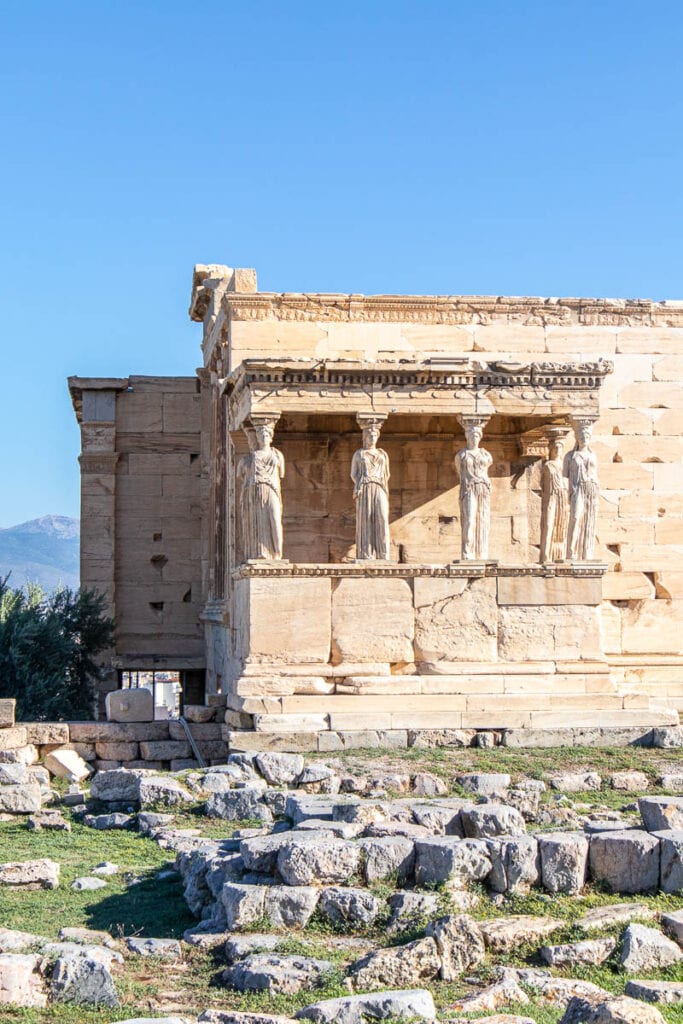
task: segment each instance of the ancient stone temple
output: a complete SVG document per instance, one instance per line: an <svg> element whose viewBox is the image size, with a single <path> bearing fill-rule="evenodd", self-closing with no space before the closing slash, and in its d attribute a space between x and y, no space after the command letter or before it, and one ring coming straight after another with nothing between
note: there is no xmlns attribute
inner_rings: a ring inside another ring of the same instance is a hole
<svg viewBox="0 0 683 1024"><path fill-rule="evenodd" d="M501 730L542 740L552 729L641 731L676 722L683 700L683 448L680 398L683 375L683 304L637 301L439 296L377 296L257 292L254 271L198 265L194 273L190 316L203 326L203 366L190 378L70 379L70 388L82 431L82 582L105 592L118 626L111 667L119 672L154 668L180 671L188 692L225 695L227 737L232 747L335 750L351 746L468 741L476 730Z"/></svg>

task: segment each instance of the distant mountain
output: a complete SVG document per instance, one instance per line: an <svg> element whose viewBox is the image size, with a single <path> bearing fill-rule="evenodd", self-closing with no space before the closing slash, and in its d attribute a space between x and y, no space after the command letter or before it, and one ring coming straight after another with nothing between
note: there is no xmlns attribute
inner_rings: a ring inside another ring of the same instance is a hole
<svg viewBox="0 0 683 1024"><path fill-rule="evenodd" d="M79 566L80 524L78 519L56 515L47 515L6 529L0 529L0 578L4 578L11 572L9 586L22 587L28 582L35 582L48 592L60 585L76 589L79 585Z"/></svg>

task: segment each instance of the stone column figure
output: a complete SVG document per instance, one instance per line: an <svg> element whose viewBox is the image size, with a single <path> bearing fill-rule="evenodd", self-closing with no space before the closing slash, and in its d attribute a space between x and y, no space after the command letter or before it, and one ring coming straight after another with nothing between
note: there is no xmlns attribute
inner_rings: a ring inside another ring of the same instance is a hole
<svg viewBox="0 0 683 1024"><path fill-rule="evenodd" d="M248 560L256 557L256 542L252 479L253 475L253 454L257 447L255 430L252 426L244 424L242 428L249 446L249 452L240 457L237 464L236 471L242 560Z"/></svg>
<svg viewBox="0 0 683 1024"><path fill-rule="evenodd" d="M461 529L461 559L466 560L482 560L488 557L490 521L490 483L488 472L492 462L492 457L488 451L479 447L483 434L483 427L489 417L463 416L459 419L465 429L466 447L455 456L455 466L460 485L459 498Z"/></svg>
<svg viewBox="0 0 683 1024"><path fill-rule="evenodd" d="M350 474L354 484L354 497L356 504L356 558L360 560L389 560L390 554L389 509L389 458L384 450L377 448L381 424L385 417L366 417L360 414L357 418L362 430L362 448L354 452Z"/></svg>
<svg viewBox="0 0 683 1024"><path fill-rule="evenodd" d="M566 476L564 472L563 453L567 430L561 427L555 428L550 427L547 431L549 442L549 458L544 461L541 471L541 531L540 562L545 563L560 562L566 559L567 531L569 507Z"/></svg>
<svg viewBox="0 0 683 1024"><path fill-rule="evenodd" d="M569 521L567 547L567 559L574 561L592 560L594 556L599 495L599 486L597 470L597 458L589 445L592 434L592 420L585 418L576 418L574 422L576 446L567 459L567 471L569 483Z"/></svg>
<svg viewBox="0 0 683 1024"><path fill-rule="evenodd" d="M280 451L272 447L272 441L276 417L256 421L254 417L253 424L255 440L255 450L246 457L250 460L243 493L243 512L249 516L251 525L245 532L251 547L249 557L257 559L280 560L283 556L282 502L281 493L281 480L284 476L285 468L284 457Z"/></svg>

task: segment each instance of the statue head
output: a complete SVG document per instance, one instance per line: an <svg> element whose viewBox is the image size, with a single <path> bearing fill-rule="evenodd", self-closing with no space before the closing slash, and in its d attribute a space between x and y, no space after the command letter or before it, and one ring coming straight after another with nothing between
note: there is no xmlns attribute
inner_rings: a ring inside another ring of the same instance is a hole
<svg viewBox="0 0 683 1024"><path fill-rule="evenodd" d="M478 448L483 436L483 428L478 423L467 423L465 427L465 433L467 448Z"/></svg>
<svg viewBox="0 0 683 1024"><path fill-rule="evenodd" d="M376 445L380 436L380 430L378 426L374 424L369 424L364 427L362 432L363 444L363 449L374 448Z"/></svg>
<svg viewBox="0 0 683 1024"><path fill-rule="evenodd" d="M260 450L264 450L270 447L273 438L274 428L272 424L268 423L257 423L254 429L257 447Z"/></svg>
<svg viewBox="0 0 683 1024"><path fill-rule="evenodd" d="M575 431L577 446L580 449L585 449L589 445L592 438L592 422L579 422L576 424Z"/></svg>
<svg viewBox="0 0 683 1024"><path fill-rule="evenodd" d="M550 439L549 448L549 458L553 461L561 457L564 449L564 437L554 437Z"/></svg>

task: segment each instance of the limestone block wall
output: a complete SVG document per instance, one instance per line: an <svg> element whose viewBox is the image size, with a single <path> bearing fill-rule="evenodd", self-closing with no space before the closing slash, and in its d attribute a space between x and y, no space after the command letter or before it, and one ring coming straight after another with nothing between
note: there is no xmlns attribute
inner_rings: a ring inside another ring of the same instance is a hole
<svg viewBox="0 0 683 1024"><path fill-rule="evenodd" d="M361 359L449 356L520 361L613 359L615 368L600 391L601 415L594 431L594 447L599 459L601 498L596 557L609 563L602 608L603 641L612 669L624 692L648 692L683 708L683 314L681 304L644 301L398 297L326 296L259 296L257 309L253 296L225 297L231 308L229 344L231 367L251 356L272 355ZM536 515L520 507L517 520L521 541L511 540L508 550L533 552L534 538L523 531L535 529ZM514 530L515 503L520 499L504 476L498 484L494 467L493 507L507 501ZM447 515L441 503L458 516L453 480L436 477L440 518ZM434 471L427 462L411 459L417 496ZM433 461L449 473L456 441L445 444ZM439 525L451 552L458 535L457 520ZM414 535L407 523L399 522L397 535L409 555ZM327 544L330 550L339 550L350 535L350 511L339 514L344 531L340 544ZM336 498L348 509L347 486L341 467ZM285 523L292 551L298 550L297 524ZM390 451L391 428L388 422L381 442ZM290 448L290 476L296 474L296 452ZM492 547L502 542L499 527L494 524ZM309 478L305 484L309 496L320 498ZM531 468L526 493L537 491ZM417 508L405 514L414 520L423 513ZM350 440L339 467L347 460L352 446Z"/></svg>
<svg viewBox="0 0 683 1024"><path fill-rule="evenodd" d="M199 616L205 597L202 575L202 524L204 493L201 453L201 402L197 378L130 378L130 388L117 394L116 421L116 500L115 584L117 633L116 648L119 659L137 655L161 657L170 668L174 658L203 658L204 648Z"/></svg>
<svg viewBox="0 0 683 1024"><path fill-rule="evenodd" d="M108 612L116 621L115 647L105 658L108 673L100 695L118 686L117 669L202 669L205 664L203 633L199 617L206 600L206 494L208 483L207 463L202 448L202 398L197 377L134 377L126 378L70 378L69 386L81 429L81 584L105 595Z"/></svg>

